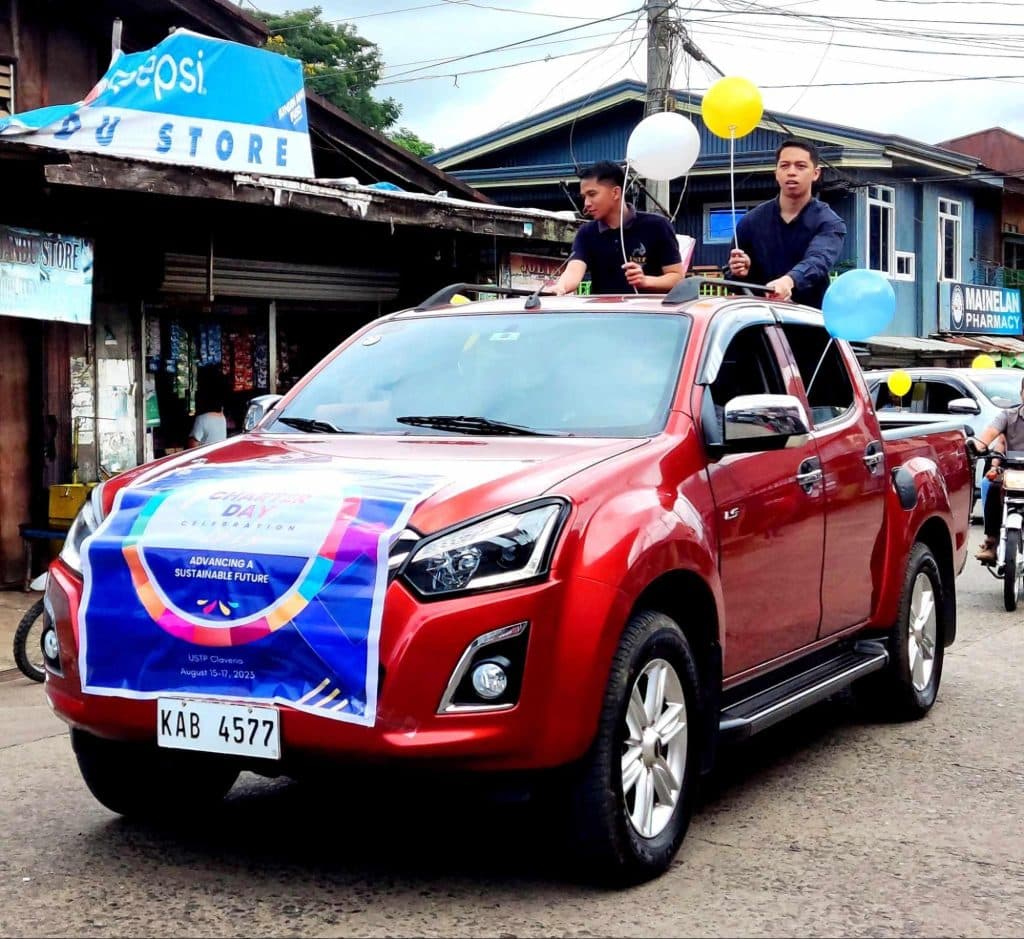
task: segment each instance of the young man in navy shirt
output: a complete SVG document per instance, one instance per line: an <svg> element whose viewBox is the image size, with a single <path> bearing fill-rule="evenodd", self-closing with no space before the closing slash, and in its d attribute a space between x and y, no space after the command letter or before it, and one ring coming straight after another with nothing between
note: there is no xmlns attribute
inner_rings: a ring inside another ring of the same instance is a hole
<svg viewBox="0 0 1024 939"><path fill-rule="evenodd" d="M561 295L574 292L589 269L591 277L591 294L631 294L636 291L666 293L683 277L683 267L676 234L668 219L657 214L638 211L627 203L623 208L624 172L616 164L604 161L580 171L580 189L585 211L591 218L577 233L567 267L553 288L555 294ZM623 239L627 261L623 259ZM622 232L618 231L622 215Z"/></svg>
<svg viewBox="0 0 1024 939"><path fill-rule="evenodd" d="M784 141L776 151L776 179L780 187L779 196L752 209L738 221L736 233L738 246L730 252L729 269L733 277L769 286L775 298L806 304L820 309L829 281L829 274L840 254L846 233L845 223L828 205L812 196L812 185L821 175L818 151L812 142L790 138Z"/></svg>

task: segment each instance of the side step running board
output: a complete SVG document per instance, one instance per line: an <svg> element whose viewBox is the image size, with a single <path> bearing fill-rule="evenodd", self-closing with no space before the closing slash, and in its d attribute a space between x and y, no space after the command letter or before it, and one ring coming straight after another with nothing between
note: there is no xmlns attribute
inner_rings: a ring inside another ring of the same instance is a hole
<svg viewBox="0 0 1024 939"><path fill-rule="evenodd" d="M782 720L836 693L860 678L885 667L889 658L888 651L880 641L860 641L853 648L731 705L722 710L719 727L721 737L730 741L742 740L768 728Z"/></svg>

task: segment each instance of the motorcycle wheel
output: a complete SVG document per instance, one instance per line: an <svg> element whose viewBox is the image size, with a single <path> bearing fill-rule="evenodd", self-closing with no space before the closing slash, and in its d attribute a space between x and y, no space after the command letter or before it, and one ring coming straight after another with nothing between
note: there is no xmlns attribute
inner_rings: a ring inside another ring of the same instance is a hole
<svg viewBox="0 0 1024 939"><path fill-rule="evenodd" d="M42 637L44 629L44 607L43 600L39 599L25 613L15 631L13 649L15 662L23 674L34 681L41 682L45 680L45 669L42 650Z"/></svg>
<svg viewBox="0 0 1024 939"><path fill-rule="evenodd" d="M1006 533L1003 574L1003 592L1005 609L1009 612L1015 611L1021 595L1022 579L1020 567L1021 551L1022 547L1020 530L1010 529Z"/></svg>

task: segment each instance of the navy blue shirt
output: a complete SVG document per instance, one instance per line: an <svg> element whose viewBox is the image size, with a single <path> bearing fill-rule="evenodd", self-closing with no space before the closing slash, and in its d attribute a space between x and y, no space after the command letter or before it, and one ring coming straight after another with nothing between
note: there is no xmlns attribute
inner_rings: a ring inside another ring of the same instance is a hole
<svg viewBox="0 0 1024 939"><path fill-rule="evenodd" d="M591 294L634 294L622 268L624 261L619 229L610 227L602 221L593 220L580 227L573 244L572 260L583 260L591 276ZM625 213L622 238L625 242L626 258L641 265L646 275L659 276L664 273L664 266L682 263L675 231L667 218L654 213L640 212L628 206Z"/></svg>
<svg viewBox="0 0 1024 939"><path fill-rule="evenodd" d="M739 220L736 231L738 247L749 255L751 262L749 273L743 279L762 285L788 274L794 280L793 301L819 308L829 283L829 274L841 252L846 232L845 223L827 204L813 197L790 223L783 221L777 198L758 205Z"/></svg>

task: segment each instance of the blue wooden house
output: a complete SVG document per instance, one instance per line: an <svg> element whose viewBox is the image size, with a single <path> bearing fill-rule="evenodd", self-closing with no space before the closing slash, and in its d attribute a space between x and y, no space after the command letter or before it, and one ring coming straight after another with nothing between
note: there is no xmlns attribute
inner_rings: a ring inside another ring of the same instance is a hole
<svg viewBox="0 0 1024 939"><path fill-rule="evenodd" d="M949 329L949 315L940 302L944 282L988 283L998 247L1002 178L978 170L983 166L978 159L909 139L788 115L765 114L755 131L735 142L734 170L737 217L752 206L775 195L774 150L788 135L812 139L821 150L823 171L817 194L847 222L848 234L838 271L854 267L878 270L891 279L897 296L897 315L887 331L888 335L927 337ZM621 81L600 91L474 138L430 157L441 168L503 204L565 211L579 205L577 168L602 159L624 163L628 136L644 115L645 87L636 81ZM693 120L701 135L700 158L687 178L672 181L669 200L677 230L696 238L693 267L724 265L732 240L728 142L710 133L701 120L699 94L674 92L676 109Z"/></svg>

